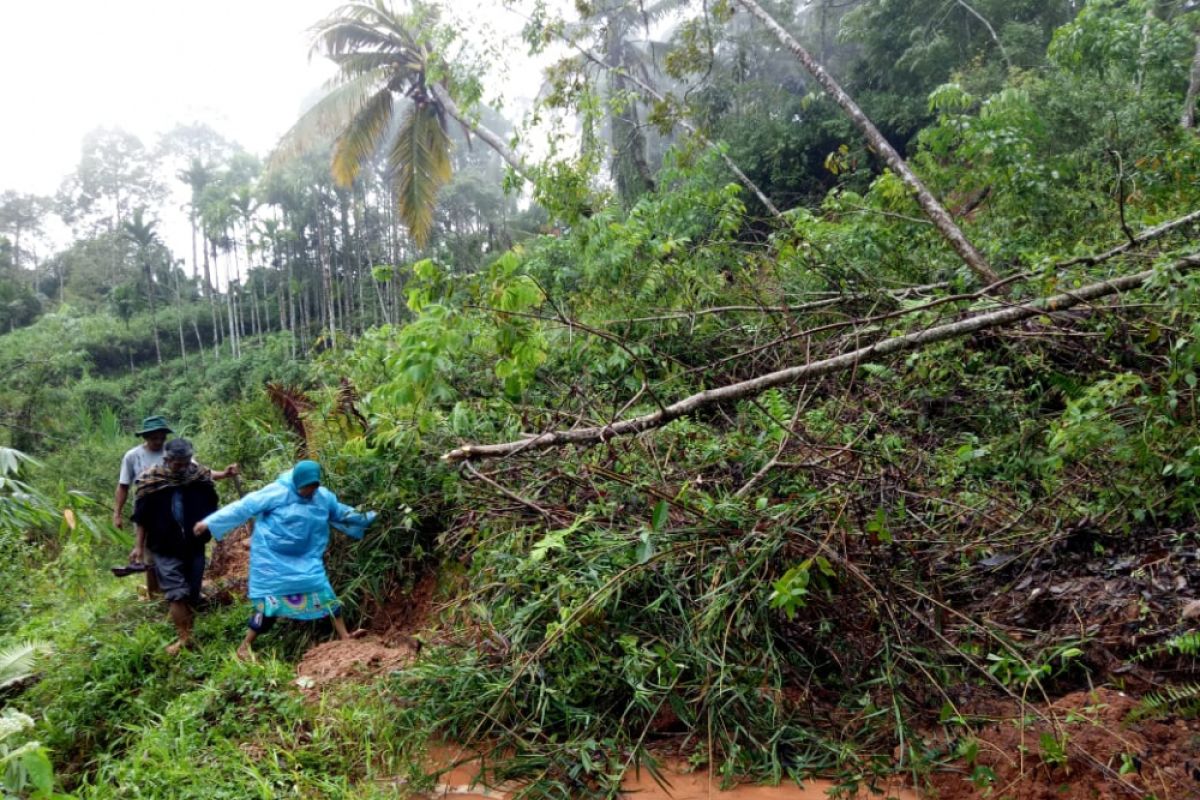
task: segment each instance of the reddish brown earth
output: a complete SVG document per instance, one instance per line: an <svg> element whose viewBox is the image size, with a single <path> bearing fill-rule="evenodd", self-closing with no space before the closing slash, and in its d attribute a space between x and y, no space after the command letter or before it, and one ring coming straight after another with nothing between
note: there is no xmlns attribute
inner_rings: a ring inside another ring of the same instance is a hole
<svg viewBox="0 0 1200 800"><path fill-rule="evenodd" d="M245 595L249 569L250 542L253 528L251 523L236 528L227 538L213 545L210 561L205 572L205 593L220 602L230 602Z"/></svg>
<svg viewBox="0 0 1200 800"><path fill-rule="evenodd" d="M966 618L950 618L944 632L955 645L993 648L992 641L980 638L978 622L1038 654L1076 644L1080 653L1068 668L1050 655L1056 671L1042 682L1049 699L1019 704L984 680L945 688L963 717L976 722L953 733L959 739L942 749L962 751L962 744L974 742L974 757L953 760L916 790L893 790L874 796L958 800L1200 800L1200 721L1168 714L1132 722L1129 714L1148 692L1196 682L1196 661L1180 657L1137 657L1147 649L1194 628L1200 609L1200 549L1180 534L1115 538L1080 528L1031 553L989 561L952 600ZM447 633L437 631L436 576L430 573L410 592L399 592L366 612L369 639L319 645L307 654L297 671L311 688L337 680L366 679L405 667L420 651L414 633L440 640ZM631 797L641 800L824 800L833 784L814 781L801 787L743 785L724 792L709 774L688 772L681 764L664 769L669 786L661 786L646 772L628 776L624 784ZM516 787L488 789L472 786L478 768L469 760L444 774L435 797L508 798ZM465 630L453 638L481 649L506 647L493 633ZM435 764L457 764L463 753L434 754Z"/></svg>
<svg viewBox="0 0 1200 800"><path fill-rule="evenodd" d="M1132 722L1129 712L1149 693L1196 682L1196 661L1182 657L1144 657L1153 647L1194 628L1200 581L1200 553L1194 535L1167 531L1147 535L1109 536L1083 524L1038 551L1023 553L1009 563L997 558L998 569L975 576L970 598L960 606L968 617L1025 644L1028 652L1051 653L1074 642L1081 653L1073 668L1056 672L1042 682L1051 699L1031 703L1021 712L1014 703L984 686L947 688L965 717L987 721L974 731L979 753L973 764L960 759L946 772L933 776L929 795L944 800L983 798L1018 800L1197 800L1200 796L1200 721L1167 714ZM1067 744L1061 758L1043 757L1043 733ZM948 632L959 643L971 642L968 624L961 621ZM968 779L978 766L993 772L993 781L980 769L978 787ZM959 732L960 741L969 741L970 732ZM992 646L976 637L976 645Z"/></svg>
<svg viewBox="0 0 1200 800"><path fill-rule="evenodd" d="M943 800L965 800L985 797L1018 800L1121 800L1153 797L1157 800L1193 800L1200 797L1200 721L1175 719L1127 724L1127 717L1136 704L1135 698L1111 688L1074 692L1048 705L1027 707L1024 726L1017 714L983 728L977 734L978 752L974 765L960 761L957 772L934 774L928 795ZM1044 734L1066 743L1062 761L1044 753L1041 741ZM987 768L995 778L973 784L969 778L973 768Z"/></svg>
<svg viewBox="0 0 1200 800"><path fill-rule="evenodd" d="M356 679L361 680L373 678L402 668L412 662L416 652L415 648L402 642L389 645L374 635L359 639L336 640L316 645L307 651L297 666L298 683L305 688L318 688L324 685L343 680Z"/></svg>
<svg viewBox="0 0 1200 800"><path fill-rule="evenodd" d="M345 641L336 640L317 645L307 651L297 666L298 684L306 690L314 690L331 683L348 680L369 680L403 668L413 661L420 649L420 644L412 635L425 628L431 621L434 611L433 599L436 587L436 574L430 573L420 580L411 592L398 592L385 603L367 611L364 637Z"/></svg>

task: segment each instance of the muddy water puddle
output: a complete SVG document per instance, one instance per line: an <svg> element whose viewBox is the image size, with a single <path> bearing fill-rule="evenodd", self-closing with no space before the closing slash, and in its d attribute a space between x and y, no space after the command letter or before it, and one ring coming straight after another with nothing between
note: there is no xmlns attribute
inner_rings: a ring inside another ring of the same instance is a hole
<svg viewBox="0 0 1200 800"><path fill-rule="evenodd" d="M726 790L721 790L721 779L706 772L684 772L681 765L663 764L659 774L668 785L660 786L645 768L636 775L632 770L621 784L628 800L829 800L829 791L835 783L821 780L806 781L802 788L792 784L773 786L745 784ZM454 768L442 776L442 781L434 792L423 796L431 800L443 798L457 800L509 800L517 787L486 788L471 785L477 773L476 764L468 763ZM882 794L861 793L860 798L907 800L918 800L918 794L897 784ZM458 760L452 747L434 751L433 756L448 763Z"/></svg>

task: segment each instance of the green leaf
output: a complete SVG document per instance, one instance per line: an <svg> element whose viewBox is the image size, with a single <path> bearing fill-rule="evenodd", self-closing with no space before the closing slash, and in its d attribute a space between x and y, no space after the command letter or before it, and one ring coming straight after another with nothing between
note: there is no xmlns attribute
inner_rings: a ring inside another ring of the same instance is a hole
<svg viewBox="0 0 1200 800"><path fill-rule="evenodd" d="M639 537L639 542L635 549L635 554L639 564L646 564L653 556L655 552L655 548L651 538L651 531L647 530L643 530Z"/></svg>
<svg viewBox="0 0 1200 800"><path fill-rule="evenodd" d="M51 794L54 788L53 767L44 748L38 747L26 752L21 759L21 764L27 774L27 780L35 789L37 793L47 795Z"/></svg>
<svg viewBox="0 0 1200 800"><path fill-rule="evenodd" d="M652 528L655 532L659 532L663 530L668 520L669 514L669 510L668 503L664 500L660 500L653 509L652 516Z"/></svg>

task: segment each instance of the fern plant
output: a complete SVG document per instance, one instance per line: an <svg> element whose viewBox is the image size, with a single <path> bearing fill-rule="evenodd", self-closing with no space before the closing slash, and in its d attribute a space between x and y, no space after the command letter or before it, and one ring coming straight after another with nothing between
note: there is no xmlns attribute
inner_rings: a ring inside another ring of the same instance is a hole
<svg viewBox="0 0 1200 800"><path fill-rule="evenodd" d="M1177 714L1183 716L1192 716L1200 711L1200 683L1167 686L1162 692L1149 692L1131 711L1128 718L1131 722L1150 717L1160 717L1170 714Z"/></svg>
<svg viewBox="0 0 1200 800"><path fill-rule="evenodd" d="M1162 691L1147 694L1130 713L1129 720L1134 721L1150 717L1160 717L1168 714L1193 715L1200 712L1200 684L1193 683L1168 686ZM1194 630L1177 635L1158 645L1144 649L1134 656L1134 660L1140 662L1158 658L1179 656L1192 657L1200 656L1200 631Z"/></svg>
<svg viewBox="0 0 1200 800"><path fill-rule="evenodd" d="M1173 637L1160 644L1143 649L1134 656L1134 661L1143 662L1163 656L1185 656L1196 657L1200 656L1200 631L1194 630Z"/></svg>

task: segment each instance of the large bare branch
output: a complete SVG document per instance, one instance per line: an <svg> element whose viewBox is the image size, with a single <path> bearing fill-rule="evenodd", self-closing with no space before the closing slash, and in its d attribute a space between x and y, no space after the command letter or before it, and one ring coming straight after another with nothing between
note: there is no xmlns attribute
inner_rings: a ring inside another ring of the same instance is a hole
<svg viewBox="0 0 1200 800"><path fill-rule="evenodd" d="M430 83L429 89L437 101L447 113L467 128L493 149L516 173L527 180L531 180L530 169L525 163L496 133L472 118L461 109L444 87L436 83Z"/></svg>
<svg viewBox="0 0 1200 800"><path fill-rule="evenodd" d="M1200 222L1200 209L1146 230L1130 239L1099 254L1077 257L1054 265L1059 269L1081 264L1091 266L1112 258L1132 248L1161 237L1182 227L1193 223Z"/></svg>
<svg viewBox="0 0 1200 800"><path fill-rule="evenodd" d="M1154 275L1153 269L1088 285L1074 291L978 314L965 319L894 337L884 338L866 346L825 359L776 371L751 379L696 393L648 414L607 425L549 432L502 444L462 446L443 455L442 459L449 462L495 458L568 444L586 446L660 427L676 419L690 415L707 406L754 396L772 388L851 369L866 361L971 334L982 330L1009 325L1043 314L1060 311L1110 295L1138 288ZM1200 266L1200 255L1191 255L1176 262L1176 269L1187 270Z"/></svg>
<svg viewBox="0 0 1200 800"><path fill-rule="evenodd" d="M762 22L792 53L804 67L843 110L893 172L914 192L919 205L938 230L967 265L986 285L998 282L998 275L955 223L950 215L856 103L800 43L754 0L736 0L739 4Z"/></svg>

